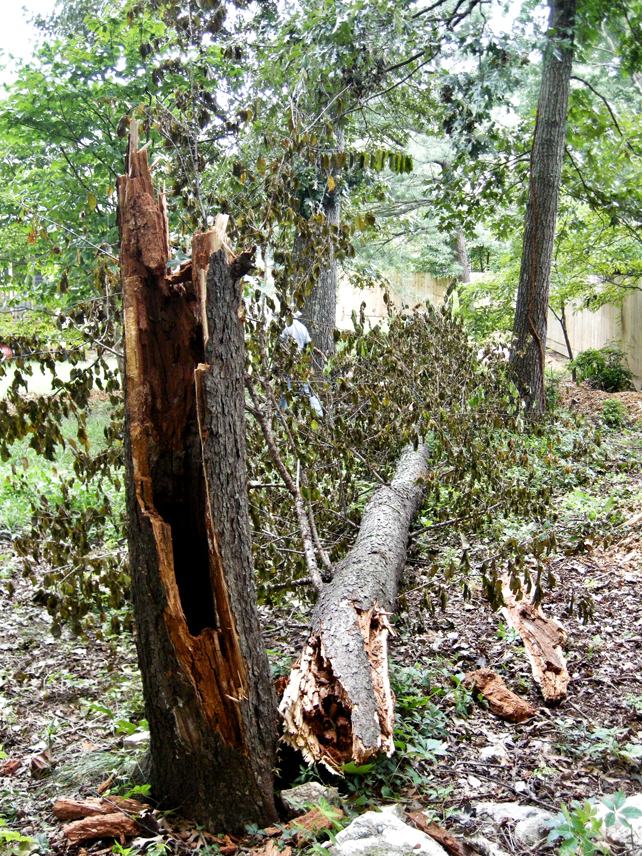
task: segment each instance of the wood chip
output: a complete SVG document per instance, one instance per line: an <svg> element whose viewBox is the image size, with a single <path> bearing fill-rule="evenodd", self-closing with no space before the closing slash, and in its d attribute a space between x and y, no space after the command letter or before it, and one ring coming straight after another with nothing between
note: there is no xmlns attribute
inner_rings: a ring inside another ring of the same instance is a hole
<svg viewBox="0 0 642 856"><path fill-rule="evenodd" d="M71 821L89 817L112 814L120 810L129 814L138 815L149 806L134 800L114 796L107 799L91 798L80 800L69 798L61 798L56 801L52 810L54 815L58 820Z"/></svg>
<svg viewBox="0 0 642 856"><path fill-rule="evenodd" d="M472 691L473 687L488 701L490 710L497 715L511 722L522 722L536 715L536 709L525 700L508 689L502 678L490 669L480 669L466 675L463 686Z"/></svg>
<svg viewBox="0 0 642 856"><path fill-rule="evenodd" d="M478 852L473 846L466 842L457 840L447 831L434 822L429 822L425 814L421 811L417 811L409 813L409 817L420 830L435 840L452 856L475 856Z"/></svg>
<svg viewBox="0 0 642 856"><path fill-rule="evenodd" d="M22 763L20 759L7 759L3 764L0 770L0 775L5 776L13 776L17 772L20 767Z"/></svg>
<svg viewBox="0 0 642 856"><path fill-rule="evenodd" d="M120 839L133 837L139 834L141 829L136 820L120 812L86 817L66 825L63 830L70 844L77 844L88 840L100 838L116 838Z"/></svg>
<svg viewBox="0 0 642 856"><path fill-rule="evenodd" d="M286 845L283 850L279 850L276 842L272 840L268 840L265 845L260 848L252 850L251 853L255 856L291 856L292 852L292 848Z"/></svg>
<svg viewBox="0 0 642 856"><path fill-rule="evenodd" d="M333 827L333 820L340 820L343 816L343 811L338 808L333 808L333 818L328 817L318 809L315 808L291 822L288 828L296 833L296 841L299 846L323 829L329 829Z"/></svg>

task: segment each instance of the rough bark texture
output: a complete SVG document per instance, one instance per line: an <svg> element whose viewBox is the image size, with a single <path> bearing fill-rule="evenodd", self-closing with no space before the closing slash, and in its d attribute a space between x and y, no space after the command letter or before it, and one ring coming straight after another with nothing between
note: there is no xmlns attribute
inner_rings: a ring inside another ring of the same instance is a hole
<svg viewBox="0 0 642 856"><path fill-rule="evenodd" d="M462 272L460 276L460 282L465 283L470 283L470 266L465 236L462 230L458 230L456 237L456 252L458 261L462 268Z"/></svg>
<svg viewBox="0 0 642 856"><path fill-rule="evenodd" d="M366 507L355 546L337 567L333 581L323 587L312 620L312 630L304 651L293 668L280 708L285 721L284 739L301 752L309 763L320 762L336 772L349 759L361 763L382 751L388 754L393 752L394 697L389 683L387 641L391 628L388 618L393 609L399 581L405 562L409 526L421 503L428 460L428 449L422 445L418 450L406 449L401 457L392 484L378 489Z"/></svg>
<svg viewBox="0 0 642 856"><path fill-rule="evenodd" d="M508 689L503 680L490 669L480 669L465 676L464 685L469 689L481 694L488 702L490 710L497 715L511 722L522 722L534 716L537 711L525 700Z"/></svg>
<svg viewBox="0 0 642 856"><path fill-rule="evenodd" d="M541 413L544 409L544 372L549 284L566 132L568 98L573 57L573 40L576 0L550 0L550 14L546 48L544 52L542 78L531 156L529 192L526 214L519 284L514 323L511 359L520 391L530 410Z"/></svg>
<svg viewBox="0 0 642 856"><path fill-rule="evenodd" d="M336 324L337 280L337 263L332 242L328 237L328 249L326 258L322 260L320 273L317 282L306 299L303 307L301 320L309 330L314 346L326 355L331 355L335 351L334 332ZM338 189L330 193L326 193L323 203L323 207L327 225L339 229L341 214L340 195ZM340 128L336 130L338 151L342 152L344 147L344 137L343 132ZM333 178L338 177L338 172L332 172Z"/></svg>
<svg viewBox="0 0 642 856"><path fill-rule="evenodd" d="M246 823L268 824L276 817L271 786L276 747L275 698L255 606L245 475L242 325L238 319L239 285L232 281L223 249L212 256L207 282L208 297L215 295L216 305L206 307L210 341L204 349L200 287L203 280L170 284L166 280L167 224L162 197L156 202L145 153L131 149L127 174L118 181L126 364L126 428L125 435L128 529L137 647L150 731L150 778L153 794L165 808L176 809L212 829L243 830ZM203 363L211 359L211 374Z"/></svg>
<svg viewBox="0 0 642 856"><path fill-rule="evenodd" d="M502 578L502 592L506 606L501 610L510 626L519 633L523 641L534 679L538 685L546 702L550 704L558 704L566 697L568 684L570 680L563 651L567 636L561 624L555 618L546 618L541 609L535 608L530 602L523 600L518 601L510 590L508 579Z"/></svg>

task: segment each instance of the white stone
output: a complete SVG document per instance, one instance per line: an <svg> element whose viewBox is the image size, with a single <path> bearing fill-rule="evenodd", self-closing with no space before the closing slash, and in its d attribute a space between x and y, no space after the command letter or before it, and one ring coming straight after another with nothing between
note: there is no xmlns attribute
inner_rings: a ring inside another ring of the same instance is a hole
<svg viewBox="0 0 642 856"><path fill-rule="evenodd" d="M332 804L337 805L339 801L339 795L336 789L329 787L325 787L319 783L315 782L307 782L289 789L283 790L280 795L283 804L287 812L294 816L299 816L305 813L312 807L318 806L323 799Z"/></svg>
<svg viewBox="0 0 642 856"><path fill-rule="evenodd" d="M505 803L479 803L475 806L478 818L488 817L497 825L507 821L515 822L514 835L517 843L524 847L531 847L547 836L549 828L544 824L554 816L550 812L536 807L520 804L516 802L509 802Z"/></svg>
<svg viewBox="0 0 642 856"><path fill-rule="evenodd" d="M492 842L483 836L478 834L465 840L474 846L477 851L483 856L510 856L504 850L499 847L496 843Z"/></svg>
<svg viewBox="0 0 642 856"><path fill-rule="evenodd" d="M642 856L642 817L627 819L633 829L626 828L618 819L611 828L603 824L601 831L604 837L610 842L621 846L625 849L627 854L634 856ZM627 798L622 808L633 807L642 811L642 793ZM596 807L596 813L598 818L604 821L609 810L601 801Z"/></svg>
<svg viewBox="0 0 642 856"><path fill-rule="evenodd" d="M427 856L446 856L446 851L431 837L403 822L403 808L398 805L384 807L381 812L369 811L357 818L346 828L337 834L335 846L329 851L334 856L414 856L414 854L427 854Z"/></svg>
<svg viewBox="0 0 642 856"><path fill-rule="evenodd" d="M479 750L480 759L487 761L496 760L501 762L508 759L508 753L504 745L499 743L494 743Z"/></svg>

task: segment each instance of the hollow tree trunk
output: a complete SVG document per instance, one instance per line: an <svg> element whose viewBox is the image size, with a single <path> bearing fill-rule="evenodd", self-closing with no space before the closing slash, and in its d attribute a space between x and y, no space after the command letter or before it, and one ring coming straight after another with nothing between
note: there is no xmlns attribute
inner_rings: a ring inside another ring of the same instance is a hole
<svg viewBox="0 0 642 856"><path fill-rule="evenodd" d="M312 629L305 648L292 670L280 709L285 721L284 739L300 751L309 763L321 762L335 772L350 759L359 764L382 751L389 755L393 752L394 697L389 683L387 641L391 628L388 617L392 612L399 582L405 563L409 527L421 504L429 454L426 445L415 450L410 448L403 451L392 483L377 490L365 509L359 533L353 548L337 567L333 580L322 589L312 620Z"/></svg>
<svg viewBox="0 0 642 856"><path fill-rule="evenodd" d="M511 360L521 394L530 410L537 413L545 410L544 391L544 371L547 324L548 295L561 174L566 134L568 98L572 66L576 0L550 0L550 13L546 47L544 52L542 78L531 156L529 194L526 212L520 275L513 331L513 344Z"/></svg>
<svg viewBox="0 0 642 856"><path fill-rule="evenodd" d="M337 279L337 262L331 237L329 234L327 253L321 264L321 271L315 285L307 296L303 307L301 320L309 330L314 346L327 356L333 354L335 349L334 334L336 323ZM341 216L341 202L338 188L331 192L326 192L323 203L326 224L336 230L340 226ZM339 127L336 132L339 154L344 151L344 132ZM332 179L338 181L340 170L332 170Z"/></svg>
<svg viewBox="0 0 642 856"><path fill-rule="evenodd" d="M145 151L139 153L132 133L127 173L118 182L126 362L125 431L128 532L137 647L150 733L150 781L154 795L164 808L177 810L210 828L242 832L246 823L268 824L275 819L272 784L276 745L276 703L256 609L245 472L244 377L243 330L238 316L239 288L218 237L207 232L199 246L218 251L211 256L204 295L203 259L195 258L193 282L188 270L167 278L168 232L163 196L156 202ZM206 307L209 338L205 347L202 308Z"/></svg>

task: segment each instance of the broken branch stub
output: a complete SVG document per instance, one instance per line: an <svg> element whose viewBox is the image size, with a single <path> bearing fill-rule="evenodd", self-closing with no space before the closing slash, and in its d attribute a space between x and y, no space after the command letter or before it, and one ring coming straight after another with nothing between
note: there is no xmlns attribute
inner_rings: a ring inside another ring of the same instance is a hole
<svg viewBox="0 0 642 856"><path fill-rule="evenodd" d="M517 600L516 596L511 592L509 579L505 576L501 578L503 598L506 606L502 608L502 612L509 626L518 632L523 641L534 679L538 685L546 702L550 704L558 704L566 697L568 684L570 679L563 651L567 636L563 626L554 618L546 618L541 609L534 606L527 600Z"/></svg>
<svg viewBox="0 0 642 856"><path fill-rule="evenodd" d="M320 763L337 773L348 760L360 764L383 751L388 755L393 753L394 698L388 672L388 637L392 630L389 619L393 609L399 582L405 563L409 527L422 502L429 456L428 448L422 444L416 451L409 447L402 452L392 484L378 488L366 507L357 539L351 551L337 566L333 580L322 588L312 620L312 629L305 648L293 668L280 707L284 722L284 740L301 752L308 763Z"/></svg>

